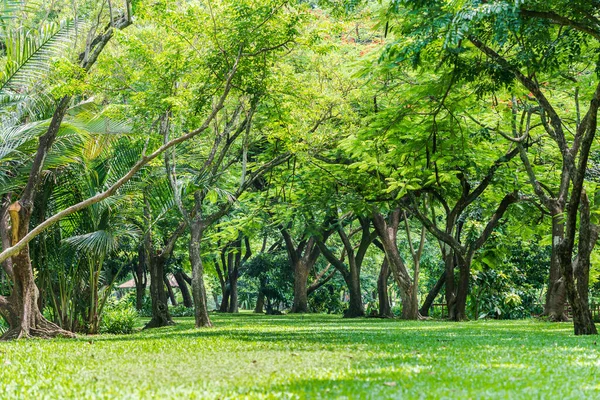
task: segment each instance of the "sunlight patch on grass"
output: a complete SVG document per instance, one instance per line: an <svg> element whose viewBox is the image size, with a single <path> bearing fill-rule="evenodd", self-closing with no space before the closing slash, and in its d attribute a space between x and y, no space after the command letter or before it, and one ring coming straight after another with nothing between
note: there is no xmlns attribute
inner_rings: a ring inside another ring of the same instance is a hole
<svg viewBox="0 0 600 400"><path fill-rule="evenodd" d="M191 318L178 319L177 326L139 332L126 336L103 335L67 340L42 341L34 340L0 344L0 391L2 399L25 398L163 398L167 399L192 398L363 398L367 399L404 398L600 398L600 356L595 338L572 336L570 324L553 324L534 321L479 321L460 323L433 321L414 322L370 319L344 320L337 316L312 315L292 316L222 315L213 315L216 328L195 330Z"/></svg>

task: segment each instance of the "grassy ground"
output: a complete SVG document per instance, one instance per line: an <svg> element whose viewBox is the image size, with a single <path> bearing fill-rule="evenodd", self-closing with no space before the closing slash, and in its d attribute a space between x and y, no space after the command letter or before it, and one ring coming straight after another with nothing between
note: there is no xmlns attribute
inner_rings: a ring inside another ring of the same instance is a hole
<svg viewBox="0 0 600 400"><path fill-rule="evenodd" d="M167 398L179 399L200 398L350 398L363 399L408 398L499 398L562 398L600 398L600 354L595 337L573 337L571 324L554 324L532 321L483 321L462 323L389 321L372 319L344 320L339 317L318 315L269 317L244 314L232 316L219 315L212 317L217 328L194 331L192 319L180 319L177 326L122 336L82 337L76 340L26 341L0 344L0 399L104 398L108 399Z"/></svg>

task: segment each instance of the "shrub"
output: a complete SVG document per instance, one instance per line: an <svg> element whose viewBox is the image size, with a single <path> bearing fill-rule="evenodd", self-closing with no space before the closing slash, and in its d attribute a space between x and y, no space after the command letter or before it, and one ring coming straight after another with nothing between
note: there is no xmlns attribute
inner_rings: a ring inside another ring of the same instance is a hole
<svg viewBox="0 0 600 400"><path fill-rule="evenodd" d="M193 317L194 315L194 309L192 308L188 308L183 305L180 304L180 305L172 307L169 308L169 312L172 317Z"/></svg>
<svg viewBox="0 0 600 400"><path fill-rule="evenodd" d="M126 299L122 300L114 300L110 299L107 303L104 309L100 331L103 333L118 334L129 334L133 332L139 315L133 306Z"/></svg>

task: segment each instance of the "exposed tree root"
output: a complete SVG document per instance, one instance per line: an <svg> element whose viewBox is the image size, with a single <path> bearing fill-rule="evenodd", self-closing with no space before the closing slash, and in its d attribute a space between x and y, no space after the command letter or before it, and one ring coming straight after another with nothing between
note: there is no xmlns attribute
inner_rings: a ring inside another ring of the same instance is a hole
<svg viewBox="0 0 600 400"><path fill-rule="evenodd" d="M171 320L153 318L145 325L143 329L149 329L176 325L174 324L176 323Z"/></svg>
<svg viewBox="0 0 600 400"><path fill-rule="evenodd" d="M44 319L37 327L27 330L20 326L14 328L10 328L0 339L0 341L8 341L12 340L36 338L45 339L50 339L59 337L68 338L76 338L75 334L69 331L65 330L54 324Z"/></svg>

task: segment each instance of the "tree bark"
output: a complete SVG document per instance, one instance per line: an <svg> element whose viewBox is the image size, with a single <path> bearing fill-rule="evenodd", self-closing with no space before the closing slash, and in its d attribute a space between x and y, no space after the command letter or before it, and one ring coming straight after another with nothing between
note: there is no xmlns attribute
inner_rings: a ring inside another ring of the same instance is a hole
<svg viewBox="0 0 600 400"><path fill-rule="evenodd" d="M139 311L143 309L143 305L147 283L147 263L146 250L144 245L139 247L138 256L138 262L135 269L134 273L136 288L136 309Z"/></svg>
<svg viewBox="0 0 600 400"><path fill-rule="evenodd" d="M2 204L0 204L0 236L1 240L2 250L5 250L11 246L11 240L9 224L9 217L8 212L9 202L7 197L2 197ZM2 270L0 270L0 273L4 273L9 279L12 277L12 259L8 257L2 264ZM3 280L0 280L0 285L4 279L3 275L1 275Z"/></svg>
<svg viewBox="0 0 600 400"><path fill-rule="evenodd" d="M466 302L469 289L471 260L469 257L458 256L459 278L456 292L455 301L453 309L453 313L449 318L455 321L462 321L467 319L466 312Z"/></svg>
<svg viewBox="0 0 600 400"><path fill-rule="evenodd" d="M559 322L563 322L568 320L565 309L566 297L566 291L560 267L560 263L558 258L557 249L558 244L564 239L564 225L561 214L554 214L552 217L552 250L549 274L549 279L544 310L544 314L550 321Z"/></svg>
<svg viewBox="0 0 600 400"><path fill-rule="evenodd" d="M150 291L152 303L152 319L146 324L145 329L174 325L172 318L168 310L167 294L164 283L164 268L166 261L166 259L160 255L153 254L151 253L149 262L150 278Z"/></svg>
<svg viewBox="0 0 600 400"><path fill-rule="evenodd" d="M264 313L265 295L261 287L258 292L256 305L254 311L254 313L258 313L260 314Z"/></svg>
<svg viewBox="0 0 600 400"><path fill-rule="evenodd" d="M195 309L195 324L196 328L207 327L212 327L208 312L208 306L206 292L203 275L204 271L201 257L200 246L204 228L199 216L196 216L190 225L191 237L189 247L189 252L190 262L192 266L192 293Z"/></svg>
<svg viewBox="0 0 600 400"><path fill-rule="evenodd" d="M573 313L573 317L574 331L575 335L588 335L597 334L597 330L594 323L589 305L588 291L589 285L590 255L594 247L599 235L599 231L598 227L592 224L590 218L590 208L586 193L582 190L581 194L580 207L579 240L577 256L573 262L572 257L572 253L569 246L566 246L564 241L557 247L558 258L561 264L561 270L565 279L565 286Z"/></svg>
<svg viewBox="0 0 600 400"><path fill-rule="evenodd" d="M34 280L33 271L29 254L29 248L27 246L16 255L12 257L13 279L13 286L11 294L8 298L0 297L0 313L10 325L6 333L2 336L2 340L8 340L32 337L50 338L59 336L74 337L74 334L63 329L44 318L38 306L38 300L39 292ZM11 204L8 210L11 218L12 238L12 244L15 244L28 233L32 209L32 204L25 208L18 202Z"/></svg>
<svg viewBox="0 0 600 400"><path fill-rule="evenodd" d="M166 274L163 277L164 282L166 287L168 296L171 303L171 305L176 306L178 305L173 289Z"/></svg>
<svg viewBox="0 0 600 400"><path fill-rule="evenodd" d="M362 296L360 280L360 273L359 269L355 268L351 268L349 276L345 279L349 290L349 304L348 308L344 314L344 318L351 318L364 317L365 314L363 301L362 300Z"/></svg>
<svg viewBox="0 0 600 400"><path fill-rule="evenodd" d="M184 306L188 308L192 308L194 306L192 297L182 272L180 270L174 274L174 276L179 286L179 288L182 294L183 302Z"/></svg>
<svg viewBox="0 0 600 400"><path fill-rule="evenodd" d="M320 250L314 237L300 241L296 247L293 242L288 230L282 227L280 230L284 239L286 250L292 266L294 279L294 293L293 304L290 313L308 313L308 298L307 279L315 264L320 254Z"/></svg>
<svg viewBox="0 0 600 400"><path fill-rule="evenodd" d="M232 250L238 250L234 253L230 252L228 257L229 263L229 274L228 278L229 286L229 303L227 311L230 313L239 313L238 294L238 285L239 271L241 260L241 236L238 240L234 241Z"/></svg>
<svg viewBox="0 0 600 400"><path fill-rule="evenodd" d="M425 317L429 316L429 311L433 303L444 285L446 278L446 271L444 271L433 287L429 292L424 301L419 311L420 314Z"/></svg>
<svg viewBox="0 0 600 400"><path fill-rule="evenodd" d="M222 294L221 303L219 308L219 312L228 312L229 306L229 304L230 292L228 283L225 283L224 288L223 290L222 288Z"/></svg>
<svg viewBox="0 0 600 400"><path fill-rule="evenodd" d="M377 282L377 288L379 304L379 309L378 316L384 318L389 318L393 317L389 296L388 289L388 280L391 273L387 259L388 258L384 258L380 271Z"/></svg>
<svg viewBox="0 0 600 400"><path fill-rule="evenodd" d="M373 223L383 248L395 281L399 288L403 306L402 315L402 319L419 319L418 304L415 304L415 287L397 247L397 235L400 218L400 210L396 209L390 215L390 219L389 224L381 214L377 212L373 212Z"/></svg>
<svg viewBox="0 0 600 400"><path fill-rule="evenodd" d="M308 313L308 301L307 282L310 268L301 258L294 263L293 268L294 281L293 304L290 313Z"/></svg>

